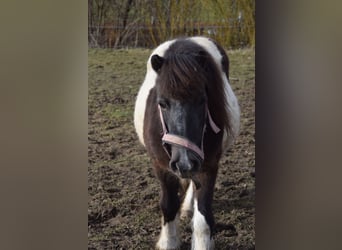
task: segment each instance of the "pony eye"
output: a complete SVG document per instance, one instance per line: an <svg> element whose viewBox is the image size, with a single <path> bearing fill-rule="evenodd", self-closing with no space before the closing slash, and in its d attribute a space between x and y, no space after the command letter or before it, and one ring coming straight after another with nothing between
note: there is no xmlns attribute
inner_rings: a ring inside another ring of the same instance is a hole
<svg viewBox="0 0 342 250"><path fill-rule="evenodd" d="M168 101L164 99L159 99L158 101L158 105L163 109L167 109L169 106Z"/></svg>

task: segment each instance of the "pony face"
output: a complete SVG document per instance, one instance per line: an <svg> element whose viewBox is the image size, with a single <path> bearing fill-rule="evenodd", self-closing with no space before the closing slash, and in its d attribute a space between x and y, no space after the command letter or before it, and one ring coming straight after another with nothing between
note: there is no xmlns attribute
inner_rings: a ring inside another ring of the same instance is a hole
<svg viewBox="0 0 342 250"><path fill-rule="evenodd" d="M154 54L151 59L152 68L157 72L156 87L157 99L155 104L159 106L160 114L160 118L165 127L164 130L164 135L167 133L177 141L179 138L185 143L176 143L172 140L164 141L164 147L170 156L169 167L176 173L184 178L191 178L200 168L204 159L203 154L203 144L206 122L207 110L206 79L201 72L201 66L197 56L201 53L194 55L180 55L164 58Z"/></svg>
<svg viewBox="0 0 342 250"><path fill-rule="evenodd" d="M163 132L176 137L184 138L187 142L182 145L177 144L170 140L164 144L165 149L167 150L170 157L169 165L172 170L183 178L191 178L193 174L199 170L203 160L199 154L188 146L188 143L192 143L202 150L203 146L203 141L206 119L206 100L204 94L188 101L182 101L171 98L167 98L160 96L157 100L161 114L160 119L162 119L166 129L167 130Z"/></svg>

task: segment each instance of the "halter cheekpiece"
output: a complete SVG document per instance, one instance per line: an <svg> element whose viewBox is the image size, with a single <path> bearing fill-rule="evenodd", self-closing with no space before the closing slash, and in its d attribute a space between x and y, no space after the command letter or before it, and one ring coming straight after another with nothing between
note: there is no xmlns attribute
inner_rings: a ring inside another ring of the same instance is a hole
<svg viewBox="0 0 342 250"><path fill-rule="evenodd" d="M160 105L158 105L159 113L162 126L163 130L163 134L162 138L163 146L166 152L171 159L171 157L170 153L165 146L165 144L171 144L181 146L186 148L189 149L194 152L200 157L203 162L204 158L204 154L203 145L204 135L206 127L206 123L203 128L202 135L201 148L199 148L196 144L185 138L181 136L169 133L165 124L165 123ZM208 118L209 122L211 128L216 134L220 132L221 130L214 122L211 116L208 108L206 104L206 118Z"/></svg>

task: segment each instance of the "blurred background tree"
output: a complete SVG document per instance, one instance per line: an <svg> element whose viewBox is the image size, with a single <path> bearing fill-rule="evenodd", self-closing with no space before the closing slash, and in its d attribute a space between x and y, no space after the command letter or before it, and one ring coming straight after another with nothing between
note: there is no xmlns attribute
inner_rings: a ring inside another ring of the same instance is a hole
<svg viewBox="0 0 342 250"><path fill-rule="evenodd" d="M226 48L255 47L255 0L88 0L88 41L89 47L121 48L124 47L144 47L151 48L156 46L166 40L181 36L187 36L200 35L214 38Z"/></svg>

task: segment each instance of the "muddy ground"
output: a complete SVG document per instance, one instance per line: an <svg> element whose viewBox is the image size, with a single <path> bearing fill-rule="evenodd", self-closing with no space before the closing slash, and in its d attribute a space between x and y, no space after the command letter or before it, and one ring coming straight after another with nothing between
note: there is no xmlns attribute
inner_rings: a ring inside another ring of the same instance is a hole
<svg viewBox="0 0 342 250"><path fill-rule="evenodd" d="M139 87L143 80L146 67L146 61L151 51L146 49L119 50L90 49L89 54L89 83L88 138L89 142L88 153L89 157L88 174L88 249L153 249L160 230L161 214L158 206L159 202L159 184L154 175L152 167L143 147L139 143L133 127L133 115L134 101ZM242 50L227 51L230 59L230 75L232 87L238 97L242 113L241 120L241 132L235 144L222 158L215 189L213 208L216 221L215 238L216 249L255 249L255 110L255 66L254 62L255 56L254 50L246 49ZM190 219L181 223L182 249L189 249L191 236Z"/></svg>

